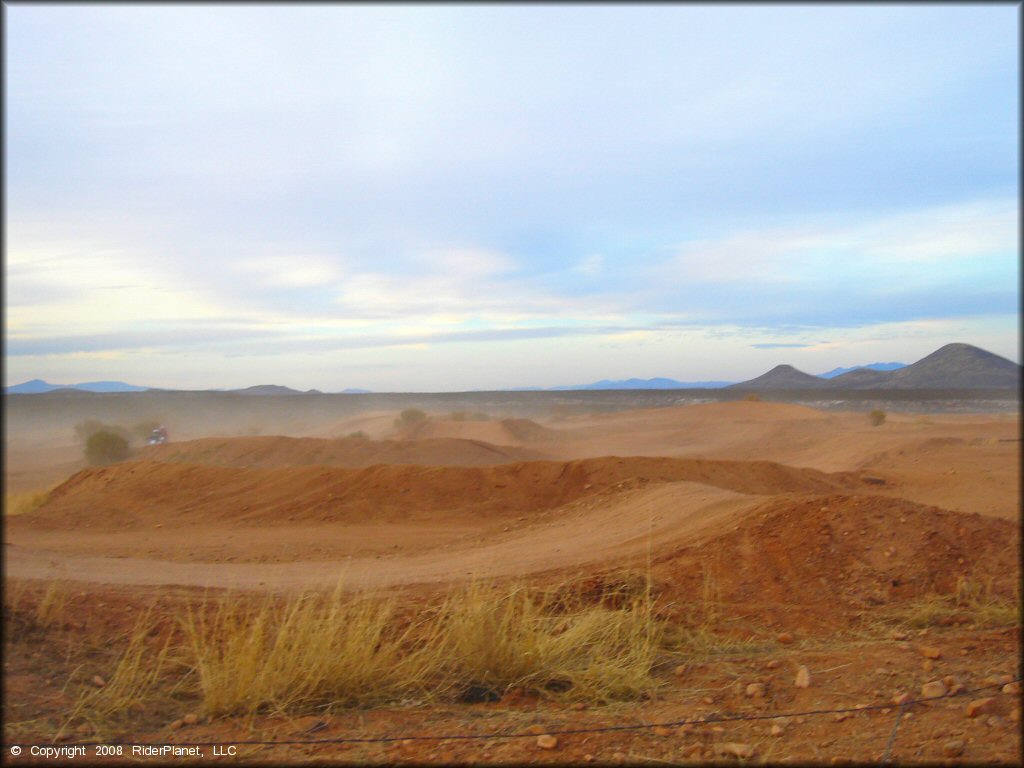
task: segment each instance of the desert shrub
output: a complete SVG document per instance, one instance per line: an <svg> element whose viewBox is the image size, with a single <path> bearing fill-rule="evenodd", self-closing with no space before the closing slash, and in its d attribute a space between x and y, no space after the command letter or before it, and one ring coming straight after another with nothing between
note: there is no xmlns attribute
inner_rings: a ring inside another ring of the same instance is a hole
<svg viewBox="0 0 1024 768"><path fill-rule="evenodd" d="M363 430L360 430L349 433L346 437L350 439L367 440L369 439L369 435Z"/></svg>
<svg viewBox="0 0 1024 768"><path fill-rule="evenodd" d="M886 420L886 414L884 411L875 409L869 413L869 421L872 426L880 426Z"/></svg>
<svg viewBox="0 0 1024 768"><path fill-rule="evenodd" d="M753 402L760 402L762 399L760 395L756 393L751 393L743 397L744 401Z"/></svg>
<svg viewBox="0 0 1024 768"><path fill-rule="evenodd" d="M402 411L394 423L398 427L410 427L426 421L427 415L421 410L414 408L410 408Z"/></svg>
<svg viewBox="0 0 1024 768"><path fill-rule="evenodd" d="M106 432L119 436L127 442L131 439L131 432L120 425L109 424L93 419L88 419L75 425L74 429L76 437L81 443L85 444L94 435L101 432Z"/></svg>
<svg viewBox="0 0 1024 768"><path fill-rule="evenodd" d="M130 448L127 440L119 434L107 431L98 431L90 436L86 442L85 455L89 463L95 465L104 465L127 459L130 454Z"/></svg>

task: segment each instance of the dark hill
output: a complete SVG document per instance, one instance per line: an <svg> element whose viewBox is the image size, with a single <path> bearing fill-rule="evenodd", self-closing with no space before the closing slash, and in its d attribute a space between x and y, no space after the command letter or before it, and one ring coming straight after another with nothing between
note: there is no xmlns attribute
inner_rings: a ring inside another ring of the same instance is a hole
<svg viewBox="0 0 1024 768"><path fill-rule="evenodd" d="M784 365L777 366L761 376L751 380L732 385L727 388L734 389L826 389L831 382L803 372L789 365Z"/></svg>
<svg viewBox="0 0 1024 768"><path fill-rule="evenodd" d="M1019 388L1021 381L1021 366L1007 359L969 344L952 343L946 345L910 366L890 373L886 381L878 386L882 388ZM834 382L845 377L837 377Z"/></svg>

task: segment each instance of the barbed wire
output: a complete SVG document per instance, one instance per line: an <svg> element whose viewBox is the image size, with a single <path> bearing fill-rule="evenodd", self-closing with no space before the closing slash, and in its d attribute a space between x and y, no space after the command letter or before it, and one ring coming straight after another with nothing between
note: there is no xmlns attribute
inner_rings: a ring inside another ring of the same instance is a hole
<svg viewBox="0 0 1024 768"><path fill-rule="evenodd" d="M897 731L905 711L916 705L965 696L1014 683L1020 683L1024 678L1018 677L1011 680L919 699L910 699L899 704L891 702L842 708L820 709L796 712L752 715L729 714L721 715L715 712L696 718L662 722L566 729L543 730L542 734L534 732L495 732L480 734L438 734L283 740L249 740L201 742L197 741L172 742L88 741L62 744L65 746L137 746L141 747L180 746L212 747L228 744L238 746L294 746L307 745L385 743L408 741L443 741L494 740L528 738L544 735L559 736L690 726L702 726L720 723L820 716L830 714L854 713L876 710L890 710L895 706L900 707L883 761L887 759L895 740ZM34 742L3 743L3 748L32 746Z"/></svg>

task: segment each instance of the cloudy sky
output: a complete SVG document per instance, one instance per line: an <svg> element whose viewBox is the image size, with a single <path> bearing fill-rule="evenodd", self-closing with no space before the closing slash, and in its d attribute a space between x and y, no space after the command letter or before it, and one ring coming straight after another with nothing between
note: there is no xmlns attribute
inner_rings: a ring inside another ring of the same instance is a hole
<svg viewBox="0 0 1024 768"><path fill-rule="evenodd" d="M1012 5L629 6L7 5L6 84L5 385L37 377L61 384L107 378L173 388L238 387L271 382L301 389L456 390L586 383L601 378L747 379L785 361L810 373L878 361L913 362L949 341L969 342L1019 362L1019 8Z"/></svg>

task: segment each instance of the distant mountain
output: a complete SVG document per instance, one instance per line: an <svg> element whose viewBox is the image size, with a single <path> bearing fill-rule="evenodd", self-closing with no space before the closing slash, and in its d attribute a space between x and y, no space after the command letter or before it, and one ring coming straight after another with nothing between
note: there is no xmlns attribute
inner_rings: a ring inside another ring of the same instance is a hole
<svg viewBox="0 0 1024 768"><path fill-rule="evenodd" d="M345 394L368 394L372 393L371 390L362 389L356 388L347 388L340 393Z"/></svg>
<svg viewBox="0 0 1024 768"><path fill-rule="evenodd" d="M862 375L854 379L856 371L838 376L832 380L833 385L860 388L904 389L915 388L943 389L948 388L1019 388L1021 383L1021 366L1007 359L972 345L960 343L950 343L913 364L894 371L880 371L878 376L868 379Z"/></svg>
<svg viewBox="0 0 1024 768"><path fill-rule="evenodd" d="M136 392L147 391L147 387L133 385L118 381L97 381L66 385L49 383L40 379L34 379L23 383L5 388L5 392L9 394L32 394L49 392L59 390L76 390L92 392Z"/></svg>
<svg viewBox="0 0 1024 768"><path fill-rule="evenodd" d="M285 395L300 395L305 393L288 387L279 385L256 385L241 389L226 390L231 393L246 396Z"/></svg>
<svg viewBox="0 0 1024 768"><path fill-rule="evenodd" d="M969 344L950 343L911 365L901 366L892 363L858 367L828 378L808 375L788 365L780 365L759 377L731 386L735 389L884 389L977 389L1019 388L1021 381L1021 365ZM900 366L887 369L877 366Z"/></svg>
<svg viewBox="0 0 1024 768"><path fill-rule="evenodd" d="M817 374L818 378L831 379L843 374L858 370L870 369L876 371L887 371L896 370L907 366L906 364L897 362L883 362L845 368L840 367L832 370L827 373Z"/></svg>
<svg viewBox="0 0 1024 768"><path fill-rule="evenodd" d="M823 389L828 387L830 382L803 372L790 365L783 364L777 366L761 376L751 380L731 385L729 389Z"/></svg>
<svg viewBox="0 0 1024 768"><path fill-rule="evenodd" d="M721 388L727 386L732 382L718 381L682 382L669 378L657 377L659 378L643 379L633 378L625 380L603 380L586 385L562 386L549 387L547 391L600 390L656 390L702 388Z"/></svg>

